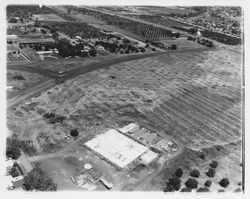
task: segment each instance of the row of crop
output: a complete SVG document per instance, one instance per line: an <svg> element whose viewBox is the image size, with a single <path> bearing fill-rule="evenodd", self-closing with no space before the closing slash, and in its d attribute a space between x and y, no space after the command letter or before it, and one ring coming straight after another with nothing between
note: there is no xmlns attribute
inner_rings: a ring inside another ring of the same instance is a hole
<svg viewBox="0 0 250 199"><path fill-rule="evenodd" d="M168 27L175 26L180 27L185 26L190 27L190 25L168 18L163 18L162 16L156 15L139 15L138 18L149 22L158 24Z"/></svg>
<svg viewBox="0 0 250 199"><path fill-rule="evenodd" d="M83 14L92 16L93 17L110 25L117 27L121 29L132 33L144 38L148 38L167 37L173 37L176 35L172 31L164 28L157 27L143 23L128 19L123 18L115 15L106 14L98 11L95 11L83 8L73 8L75 9L79 12Z"/></svg>
<svg viewBox="0 0 250 199"><path fill-rule="evenodd" d="M106 34L103 33L98 29L94 27L82 22L77 23L61 22L44 22L43 28L44 27L54 31L64 32L67 36L68 35L72 38L76 36L79 36L84 39L97 38L102 37L106 37Z"/></svg>

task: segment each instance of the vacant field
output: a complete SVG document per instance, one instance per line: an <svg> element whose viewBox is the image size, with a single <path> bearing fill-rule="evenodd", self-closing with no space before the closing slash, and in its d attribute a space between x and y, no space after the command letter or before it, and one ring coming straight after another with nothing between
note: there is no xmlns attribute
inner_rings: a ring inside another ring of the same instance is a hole
<svg viewBox="0 0 250 199"><path fill-rule="evenodd" d="M49 90L33 100L29 105L21 105L8 113L8 128L21 139L31 139L38 152L52 152L69 145L65 138L73 128L79 130L79 139L87 141L94 136L101 133L103 129L120 126L127 122L136 122L149 129L171 136L187 148L173 164L168 164L166 173L162 173L157 177L157 181L149 189L160 190L167 179L162 176L170 175L172 170L189 164L190 169L185 167L187 174L194 164L201 170L202 175L201 180L205 179L204 173L207 168L211 158L215 158L219 163L214 184L210 189L215 191L219 189L217 180L222 177L230 177L232 172L237 178L230 183L234 184L241 178L241 170L238 166L241 160L241 106L242 102L241 91L242 68L240 53L226 49L215 49L211 51L183 53L165 54L154 57L120 63L107 68L81 75ZM200 163L194 153L205 150L208 162ZM43 114L52 112L58 117L62 116L66 118L54 121L44 118ZM226 190L234 190L236 186L230 185ZM217 151L218 146L226 150ZM138 190L143 190L145 186L139 186ZM235 142L234 146L229 144ZM233 150L236 146L237 150Z"/></svg>
<svg viewBox="0 0 250 199"><path fill-rule="evenodd" d="M17 71L13 70L8 70L7 75L7 85L14 88L10 89L7 90L8 94L14 93L20 90L30 86L44 79L45 78L40 75L26 72Z"/></svg>
<svg viewBox="0 0 250 199"><path fill-rule="evenodd" d="M187 40L187 38L185 37L180 37L180 38L173 40L161 40L159 41L165 45L163 46L168 46L166 47L173 45L171 44L175 44L176 45L178 50L182 49L183 50L190 49L203 48L207 48L207 47L196 42Z"/></svg>
<svg viewBox="0 0 250 199"><path fill-rule="evenodd" d="M186 8L182 9L184 8L179 8L176 6L167 7L153 6L138 6L140 7L136 7L142 10L146 11L150 13L154 13L158 14L160 13L169 14L173 13L178 14L186 14L190 13L195 12L195 11L191 9L186 7Z"/></svg>
<svg viewBox="0 0 250 199"><path fill-rule="evenodd" d="M34 14L33 17L34 19L38 19L40 21L66 21L66 20L62 18L55 14Z"/></svg>

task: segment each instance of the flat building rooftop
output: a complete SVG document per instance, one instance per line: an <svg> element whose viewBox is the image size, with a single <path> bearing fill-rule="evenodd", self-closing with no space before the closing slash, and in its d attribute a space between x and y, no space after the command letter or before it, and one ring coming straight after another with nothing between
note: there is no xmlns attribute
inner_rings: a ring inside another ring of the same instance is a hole
<svg viewBox="0 0 250 199"><path fill-rule="evenodd" d="M141 155L149 149L143 145L124 135L113 129L111 129L106 132L100 135L85 143L85 145L92 149L94 151L102 156L119 167L124 168L135 160Z"/></svg>

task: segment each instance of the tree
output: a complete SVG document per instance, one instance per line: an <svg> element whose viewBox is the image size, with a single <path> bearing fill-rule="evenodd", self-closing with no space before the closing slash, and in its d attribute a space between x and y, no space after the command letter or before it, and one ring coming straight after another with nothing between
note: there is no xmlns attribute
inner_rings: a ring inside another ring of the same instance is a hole
<svg viewBox="0 0 250 199"><path fill-rule="evenodd" d="M36 167L27 174L24 178L23 188L28 191L34 191L32 190L43 191L55 191L57 190L57 186L44 172L41 168L37 167Z"/></svg>
<svg viewBox="0 0 250 199"><path fill-rule="evenodd" d="M226 188L230 183L228 179L229 178L224 178L219 182L220 186L223 186L221 187Z"/></svg>
<svg viewBox="0 0 250 199"><path fill-rule="evenodd" d="M9 18L11 19L7 22L10 23L17 23L17 20L14 18Z"/></svg>
<svg viewBox="0 0 250 199"><path fill-rule="evenodd" d="M57 40L59 36L58 31L57 33L56 31L52 33L52 35L53 39Z"/></svg>
<svg viewBox="0 0 250 199"><path fill-rule="evenodd" d="M180 36L180 33L176 33L175 36L177 38L181 37Z"/></svg>
<svg viewBox="0 0 250 199"><path fill-rule="evenodd" d="M195 169L190 172L190 176L197 178L201 175L200 174L199 170Z"/></svg>
<svg viewBox="0 0 250 199"><path fill-rule="evenodd" d="M189 178L185 183L186 187L192 189L196 189L198 187L198 183L196 179L192 178Z"/></svg>
<svg viewBox="0 0 250 199"><path fill-rule="evenodd" d="M13 178L19 176L19 172L17 168L14 166L13 166L10 171L9 174L10 172L10 174Z"/></svg>
<svg viewBox="0 0 250 199"><path fill-rule="evenodd" d="M95 49L93 48L91 48L89 52L89 55L95 57L97 53Z"/></svg>
<svg viewBox="0 0 250 199"><path fill-rule="evenodd" d="M211 168L216 168L218 166L218 162L214 160L213 160L211 164L210 165Z"/></svg>
<svg viewBox="0 0 250 199"><path fill-rule="evenodd" d="M204 184L206 187L210 187L212 183L212 181L211 180L207 180Z"/></svg>
<svg viewBox="0 0 250 199"><path fill-rule="evenodd" d="M155 51L157 49L153 48L152 47L152 51Z"/></svg>
<svg viewBox="0 0 250 199"><path fill-rule="evenodd" d="M141 48L140 52L144 52L143 53L145 52L145 48Z"/></svg>
<svg viewBox="0 0 250 199"><path fill-rule="evenodd" d="M175 175L179 178L181 178L183 174L183 170L180 168L178 168L175 173Z"/></svg>
<svg viewBox="0 0 250 199"><path fill-rule="evenodd" d="M7 158L16 159L18 159L21 154L20 145L20 144L17 139L9 138L7 138L7 145L6 154Z"/></svg>
<svg viewBox="0 0 250 199"><path fill-rule="evenodd" d="M177 48L178 47L174 44L172 44L171 47L172 50L176 50Z"/></svg>
<svg viewBox="0 0 250 199"><path fill-rule="evenodd" d="M70 135L74 137L76 137L80 134L79 133L76 129L74 129L70 131Z"/></svg>
<svg viewBox="0 0 250 199"><path fill-rule="evenodd" d="M175 191L173 190L178 191L180 189L181 185L181 181L180 179L176 177L173 177L169 179L167 183L166 189L169 191Z"/></svg>
<svg viewBox="0 0 250 199"><path fill-rule="evenodd" d="M206 171L206 175L209 177L214 177L215 173L215 169L211 168L210 167L207 173Z"/></svg>

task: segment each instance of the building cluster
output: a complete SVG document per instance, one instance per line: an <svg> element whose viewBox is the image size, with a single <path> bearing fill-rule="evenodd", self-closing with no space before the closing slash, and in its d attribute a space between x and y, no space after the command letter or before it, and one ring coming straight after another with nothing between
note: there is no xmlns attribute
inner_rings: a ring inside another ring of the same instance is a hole
<svg viewBox="0 0 250 199"><path fill-rule="evenodd" d="M143 165L147 167L153 163L158 161L163 155L175 152L177 149L177 145L172 141L168 139L163 139L159 134L150 131L145 128L141 128L137 123L131 123L121 128L115 129L111 129L102 134L98 135L89 141L85 142L83 146L87 147L90 151L94 152L96 155L121 171L130 171L134 169L139 165ZM95 189L95 183L100 182L105 185L108 189L112 188L113 184L105 179L103 174L98 171L94 166L87 165L81 172L81 175L77 177L77 179L72 181L76 181L78 186L90 189Z"/></svg>
<svg viewBox="0 0 250 199"><path fill-rule="evenodd" d="M24 178L24 177L27 173L22 164L21 162L15 161L11 159L7 159L6 164L6 169L5 178L7 185L7 189L10 190L16 189L21 187L23 186Z"/></svg>
<svg viewBox="0 0 250 199"><path fill-rule="evenodd" d="M237 18L238 16L238 19L241 15L241 13L240 9L229 8L225 7L207 7L207 11L198 16L186 17L176 16L175 18L186 23L187 23L198 26L199 27L207 29L207 30L222 33L231 35L236 37L240 37L241 35L241 28L240 22Z"/></svg>

